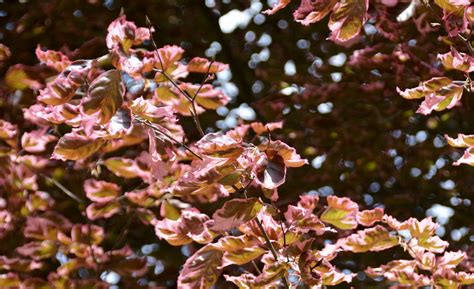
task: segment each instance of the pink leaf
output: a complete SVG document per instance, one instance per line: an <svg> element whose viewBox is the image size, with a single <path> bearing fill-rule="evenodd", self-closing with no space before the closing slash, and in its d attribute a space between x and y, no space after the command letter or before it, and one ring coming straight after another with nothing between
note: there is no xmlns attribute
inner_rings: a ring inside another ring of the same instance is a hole
<svg viewBox="0 0 474 289"><path fill-rule="evenodd" d="M88 75L92 68L90 60L79 60L73 62L65 69L52 81L48 83L46 88L41 90L37 100L50 105L59 105L67 102L76 95L76 90L88 80Z"/></svg>
<svg viewBox="0 0 474 289"><path fill-rule="evenodd" d="M167 71L174 66L175 63L181 60L185 50L178 46L174 45L170 46L171 45L167 45L163 47L158 49L158 54L156 64L158 69L162 70Z"/></svg>
<svg viewBox="0 0 474 289"><path fill-rule="evenodd" d="M73 242L87 244L92 243L90 244L99 245L103 241L105 233L103 228L99 226L92 224L75 224L71 229L71 239Z"/></svg>
<svg viewBox="0 0 474 289"><path fill-rule="evenodd" d="M328 202L328 207L323 213L320 217L322 221L330 224L340 229L344 229L345 230L349 229L353 229L357 227L357 222L356 218L358 210L358 205L350 200L349 198L339 198L335 196L328 196L327 200Z"/></svg>
<svg viewBox="0 0 474 289"><path fill-rule="evenodd" d="M368 17L367 12L369 5L369 0L344 0L338 2L335 7L333 12L330 17L330 20L328 25L331 31L330 39L335 40L333 41L344 43L353 40L360 32Z"/></svg>
<svg viewBox="0 0 474 289"><path fill-rule="evenodd" d="M229 230L251 220L255 218L259 212L263 207L263 205L259 199L255 198L249 198L247 199L233 199L224 203L224 206L213 214L213 218L215 222L211 229L219 231L224 231Z"/></svg>
<svg viewBox="0 0 474 289"><path fill-rule="evenodd" d="M259 146L259 149L266 151L266 154L270 156L277 154L282 157L286 167L300 167L308 163L307 159L302 159L299 154L297 154L295 149L281 141L277 140L278 141L271 141L268 143L264 143Z"/></svg>
<svg viewBox="0 0 474 289"><path fill-rule="evenodd" d="M451 51L447 53L438 55L438 57L441 61L443 65L446 69L453 69L468 73L473 72L474 70L474 57L463 53L459 53L455 48L451 47Z"/></svg>
<svg viewBox="0 0 474 289"><path fill-rule="evenodd" d="M264 254L266 250L260 246L260 242L256 239L246 235L242 235L237 237L231 236L227 236L220 239L216 246L218 248L224 252L222 268L233 264L241 265L245 264L259 257Z"/></svg>
<svg viewBox="0 0 474 289"><path fill-rule="evenodd" d="M261 163L262 169L258 172L257 177L258 182L263 188L271 190L275 189L280 186L285 182L286 172L286 167L283 159L280 155L276 155L270 160L265 160Z"/></svg>
<svg viewBox="0 0 474 289"><path fill-rule="evenodd" d="M71 62L67 56L66 56L62 53L58 51L50 50L45 50L47 51L42 50L40 45L38 45L35 51L37 57L40 61L48 66L52 67L59 72L63 71L66 67L70 65Z"/></svg>
<svg viewBox="0 0 474 289"><path fill-rule="evenodd" d="M112 171L116 175L125 178L134 178L139 177L148 182L151 178L150 172L148 166L142 162L141 163L138 157L136 160L118 157L112 157L104 161L104 164L108 170Z"/></svg>
<svg viewBox="0 0 474 289"><path fill-rule="evenodd" d="M85 113L89 115L98 112L101 125L107 123L121 106L123 102L124 86L121 82L120 72L117 70L109 70L100 75L90 84L87 95L83 99L81 103L83 106Z"/></svg>
<svg viewBox="0 0 474 289"><path fill-rule="evenodd" d="M84 182L84 190L87 196L91 201L101 203L106 203L111 201L115 199L118 195L120 190L119 186L114 183L104 182L106 181L101 181L93 179L89 179Z"/></svg>
<svg viewBox="0 0 474 289"><path fill-rule="evenodd" d="M209 289L214 285L221 273L222 269L221 270L223 252L215 248L213 244L207 245L199 250L185 262L183 269L180 273L178 279L178 288L187 289Z"/></svg>
<svg viewBox="0 0 474 289"><path fill-rule="evenodd" d="M277 4L270 9L264 11L263 13L271 15L272 14L274 14L280 10L286 7L291 1L292 0L278 0Z"/></svg>
<svg viewBox="0 0 474 289"><path fill-rule="evenodd" d="M375 223L381 221L384 215L384 212L383 208L376 208L372 210L365 210L357 213L357 219L359 223L363 225L368 227L373 225Z"/></svg>
<svg viewBox="0 0 474 289"><path fill-rule="evenodd" d="M451 79L444 77L436 77L424 82L420 86L402 91L397 88L397 90L402 97L409 99L425 98L417 111L417 112L425 115L430 114L433 110L440 111L454 107L461 99L463 92L463 87L453 83Z"/></svg>
<svg viewBox="0 0 474 289"><path fill-rule="evenodd" d="M93 203L89 205L86 209L86 212L87 216L90 220L94 220L102 218L106 219L111 217L120 211L120 205L118 202L112 201L113 202L97 203Z"/></svg>
<svg viewBox="0 0 474 289"><path fill-rule="evenodd" d="M420 239L414 238L410 241L409 246L413 248L416 252L418 246L419 247L423 249L435 253L443 253L449 244L448 242L444 241L437 236L433 236L429 237Z"/></svg>
<svg viewBox="0 0 474 289"><path fill-rule="evenodd" d="M344 250L353 252L358 253L370 251L382 251L392 247L398 245L398 241L397 237L391 235L383 226L377 225L376 227L363 230L351 235L344 239L340 239L338 242Z"/></svg>
<svg viewBox="0 0 474 289"><path fill-rule="evenodd" d="M176 220L165 219L152 221L155 227L155 233L159 238L164 239L172 245L178 246L190 243L194 241L202 244L206 244L212 241L214 237L214 233L209 228L212 224L212 222L207 215L199 213L196 209L185 209L181 211L181 216Z"/></svg>
<svg viewBox="0 0 474 289"><path fill-rule="evenodd" d="M421 239L425 239L434 235L436 230L439 226L438 224L433 222L431 217L429 217L424 219L421 221L416 220L418 219L411 218L407 221L406 221L408 224L408 228L410 232L413 237Z"/></svg>
<svg viewBox="0 0 474 289"><path fill-rule="evenodd" d="M125 16L121 16L115 20L109 25L108 29L108 33L106 39L107 47L110 49L117 47L121 48L124 52L128 52L132 45L139 45L144 41L150 38L149 28L137 28L133 22L127 21Z"/></svg>
<svg viewBox="0 0 474 289"><path fill-rule="evenodd" d="M333 9L337 2L336 0L325 0L314 2L310 0L302 0L300 5L298 9L293 13L294 19L304 25L308 25L312 23L318 22L328 15Z"/></svg>
<svg viewBox="0 0 474 289"><path fill-rule="evenodd" d="M49 127L44 127L28 133L23 133L21 140L22 146L25 151L33 153L43 152L45 150L48 143L57 140L57 137L49 134L47 134Z"/></svg>
<svg viewBox="0 0 474 289"><path fill-rule="evenodd" d="M105 142L104 140L92 137L92 138L80 134L76 132L72 132L67 134L60 138L55 148L53 153L52 158L63 160L77 160L84 159L96 152L100 149Z"/></svg>
<svg viewBox="0 0 474 289"><path fill-rule="evenodd" d="M280 129L283 127L283 123L281 120L280 122L276 122L270 123L265 124L265 125L259 122L254 122L250 124L251 128L253 129L256 134L266 134L270 132L275 130Z"/></svg>
<svg viewBox="0 0 474 289"><path fill-rule="evenodd" d="M212 62L207 59L199 57L194 57L194 58L190 60L187 66L187 68L189 72L201 73L207 73L211 74L223 71L224 70L228 69L228 65L223 63L214 61Z"/></svg>
<svg viewBox="0 0 474 289"><path fill-rule="evenodd" d="M206 109L210 109L214 110L218 108L227 104L231 99L221 90L215 89L211 84L197 85L185 83L180 85L181 89L187 92L191 97L195 97L195 102Z"/></svg>
<svg viewBox="0 0 474 289"><path fill-rule="evenodd" d="M465 252L460 251L457 251L453 252L445 252L444 255L439 258L438 262L439 266L444 267L450 268L454 268L464 260L468 257L467 256Z"/></svg>
<svg viewBox="0 0 474 289"><path fill-rule="evenodd" d="M20 254L24 256L33 258L34 260L38 260L50 258L56 253L56 246L54 242L49 240L46 240L42 241L36 241L28 243L20 247L17 247L16 251Z"/></svg>

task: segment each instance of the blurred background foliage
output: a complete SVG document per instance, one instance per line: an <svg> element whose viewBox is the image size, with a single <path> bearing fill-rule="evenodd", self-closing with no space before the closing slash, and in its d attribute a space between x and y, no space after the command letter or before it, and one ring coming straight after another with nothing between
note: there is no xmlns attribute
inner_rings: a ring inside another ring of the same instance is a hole
<svg viewBox="0 0 474 289"><path fill-rule="evenodd" d="M281 139L293 146L311 163L303 168L290 170L286 183L279 191L281 198L277 204L283 207L303 193L348 196L365 208L385 206L386 212L399 218L434 216L441 225L437 233L452 244L452 249L472 250L474 223L472 199L474 195L474 167L450 165L462 153L446 145L443 134L474 133L473 95L465 92L462 106L428 116L416 115L417 101L407 101L397 94L396 87L410 87L440 72L435 54L448 52L449 46L441 31L421 25L434 21L426 11L418 11L414 19L399 24L395 19L409 4L400 2L393 9L376 5L370 9L381 9L385 14L383 19L373 17L365 26L363 39L351 47L341 47L328 40L327 19L311 26L303 26L293 21L292 12L300 1L271 17L260 13L276 2L261 0L142 0L138 1L96 0L75 0L7 1L0 1L0 42L11 48L11 56L0 64L2 76L11 65L19 63L30 65L37 63L34 52L37 45L64 52L75 59L96 57L106 53L105 38L108 24L118 16L121 10L139 26L145 26L145 14L150 18L156 29L155 38L158 45L177 44L186 49L186 57L205 56L229 64L231 69L219 74L216 80L232 99L231 105L217 109L218 115L209 113L202 118L203 126L215 130L232 128L239 124L254 121L268 122L284 120L284 129L272 134L272 139ZM138 224L129 227L126 240L145 255L153 269L143 281L173 287L180 266L195 247L174 248L158 240L151 228L146 228ZM13 89L1 81L0 118L21 124L21 109L33 103L35 96L34 91ZM368 265L374 266L384 261L383 254L365 254L347 258L338 266L355 272ZM119 237L124 222L130 221L123 216L103 224ZM79 191L83 188L66 169L63 184L72 190ZM199 138L189 120L184 120L189 138ZM401 46L408 52L408 58L396 54ZM372 283L361 273L358 281Z"/></svg>

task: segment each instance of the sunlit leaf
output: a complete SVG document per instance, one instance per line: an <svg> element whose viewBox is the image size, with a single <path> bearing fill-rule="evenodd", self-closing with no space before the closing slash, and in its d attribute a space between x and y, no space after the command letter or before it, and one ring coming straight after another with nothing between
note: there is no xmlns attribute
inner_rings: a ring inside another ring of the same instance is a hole
<svg viewBox="0 0 474 289"><path fill-rule="evenodd" d="M344 229L345 230L349 229L353 229L357 227L357 222L356 218L358 210L358 205L347 198L340 198L333 196L328 196L327 200L328 202L328 208L324 211L320 217L322 221L330 224L340 229Z"/></svg>
<svg viewBox="0 0 474 289"><path fill-rule="evenodd" d="M221 268L223 252L215 248L213 244L207 245L199 250L185 262L183 269L180 273L178 279L178 288L188 289L210 289L215 283L220 275L222 270Z"/></svg>
<svg viewBox="0 0 474 289"><path fill-rule="evenodd" d="M117 70L109 70L100 75L91 83L87 94L85 98L83 98L82 103L85 113L89 115L98 112L101 125L107 123L121 106L123 102L124 87L121 81L120 72Z"/></svg>
<svg viewBox="0 0 474 289"><path fill-rule="evenodd" d="M255 198L250 198L248 199L233 199L224 203L223 207L215 212L213 215L213 218L215 222L212 227L214 230L223 231L231 229L238 226L255 218L259 212L263 207L263 205L259 199Z"/></svg>
<svg viewBox="0 0 474 289"><path fill-rule="evenodd" d="M95 139L73 132L66 134L60 138L54 150L52 157L57 159L66 160L76 160L83 159L88 157L99 150L104 144L105 140L99 139Z"/></svg>

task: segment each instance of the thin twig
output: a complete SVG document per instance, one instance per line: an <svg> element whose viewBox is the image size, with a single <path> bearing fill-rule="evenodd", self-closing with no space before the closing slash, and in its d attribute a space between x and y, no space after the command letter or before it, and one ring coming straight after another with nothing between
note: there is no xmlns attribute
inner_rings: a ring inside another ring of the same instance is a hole
<svg viewBox="0 0 474 289"><path fill-rule="evenodd" d="M472 56L474 56L474 49L469 40L464 37L459 33L457 34L457 38L461 40L461 41L467 48ZM426 0L425 4L429 9L432 13L435 18L441 23L444 21L441 18L430 4Z"/></svg>
<svg viewBox="0 0 474 289"><path fill-rule="evenodd" d="M162 69L155 69L157 68L153 69L153 70L160 73L166 77L168 81L170 81L175 88L189 101L192 102L192 97L178 85L174 79Z"/></svg>
<svg viewBox="0 0 474 289"><path fill-rule="evenodd" d="M271 252L275 260L278 261L278 256L276 250L273 245L261 222L258 218L255 218L256 222Z"/></svg>
<svg viewBox="0 0 474 289"><path fill-rule="evenodd" d="M84 205L86 203L85 202L74 194L68 189L60 183L54 179L43 174L40 174L43 178L51 182L63 192L68 196L76 201L80 204ZM91 225L90 221L87 217L87 216L84 211L84 213L86 216L88 223L87 222L88 230L88 246L91 253L92 258L95 264L97 265L98 271L100 271L100 264L97 259L95 255L94 251L92 247L91 236Z"/></svg>
<svg viewBox="0 0 474 289"><path fill-rule="evenodd" d="M173 79L169 76L167 72L165 71L163 62L160 53L159 55L159 50L153 36L153 32L151 22L147 15L146 18L146 23L147 23L150 36L150 39L156 55L160 63L160 65L161 69L153 69L156 71L160 73L166 77L173 85L189 100L187 101L192 101L192 97L187 93L183 91L182 90Z"/></svg>
<svg viewBox="0 0 474 289"><path fill-rule="evenodd" d="M272 205L277 211L279 215L280 219L278 222L282 231L283 237L283 247L285 248L287 247L286 238L286 232L283 225L283 221L284 215L281 211L272 200ZM289 258L288 256L284 256L287 258L287 262L289 262Z"/></svg>
<svg viewBox="0 0 474 289"><path fill-rule="evenodd" d="M201 137L201 138L205 135L201 125L199 119L196 108L195 103L194 101L191 101L191 111L190 109L193 119L193 121Z"/></svg>
<svg viewBox="0 0 474 289"><path fill-rule="evenodd" d="M414 259L421 264L423 261L419 259L418 255L416 253L413 249L409 244L412 239L412 236L408 241L404 241L404 237L397 231L395 231L395 233L398 238L399 244L402 245L403 249L407 251L409 251ZM434 282L431 278L433 277L430 278L432 283L433 282Z"/></svg>
<svg viewBox="0 0 474 289"><path fill-rule="evenodd" d="M213 63L214 63L214 59L212 59L209 64L209 65L207 69L206 75L203 79L199 87L196 91L193 97L192 96L192 101L194 102L198 94L204 85L208 78L209 77L211 68Z"/></svg>
<svg viewBox="0 0 474 289"><path fill-rule="evenodd" d="M263 226L262 222L256 216L255 220L266 242L266 244L268 248L271 252L276 262L277 261L278 263L279 258L277 252L272 243L266 231ZM285 276L283 276L283 282L286 288L290 288ZM247 188L245 187L244 186L243 191L244 197L247 198ZM231 185L234 190L239 191L239 190L235 185Z"/></svg>
<svg viewBox="0 0 474 289"><path fill-rule="evenodd" d="M160 54L156 43L153 36L153 33L150 19L146 15L146 21L148 26L149 34L150 32L150 37L155 54L159 60L161 69L154 69L154 71L161 73L167 80L171 82L174 87L188 100L191 104L190 112L194 122L201 136L201 137L205 135L200 124L195 104L195 100L196 94L192 97L178 85L174 79L165 71L163 61ZM197 90L199 91L202 86Z"/></svg>
<svg viewBox="0 0 474 289"><path fill-rule="evenodd" d="M259 269L254 260L251 261L251 262L253 266L259 275L262 274L261 270Z"/></svg>
<svg viewBox="0 0 474 289"><path fill-rule="evenodd" d="M129 217L126 222L121 231L120 232L119 238L115 243L113 247L113 249L117 249L121 243L122 243L126 236L128 232L130 226L133 220L133 218Z"/></svg>
<svg viewBox="0 0 474 289"><path fill-rule="evenodd" d="M185 144L179 141L169 134L161 130L155 125L149 121L138 116L134 114L134 118L140 123L149 127L155 132L160 134L164 136L176 144L183 146L185 149L198 158L198 159L203 160L203 157L202 157L196 153L190 148Z"/></svg>
<svg viewBox="0 0 474 289"><path fill-rule="evenodd" d="M255 218L256 222L266 241L267 245L268 246L269 246L273 256L278 263L278 256L276 251L273 245L270 240L268 235L265 230L262 223L261 222L258 218ZM283 281L283 282L286 288L290 288L290 287L287 280L285 276L282 277Z"/></svg>
<svg viewBox="0 0 474 289"><path fill-rule="evenodd" d="M43 174L40 174L43 178L51 182L57 187L64 193L71 198L77 202L81 204L84 204L84 201L78 197L73 193L65 187L60 183L54 179Z"/></svg>
<svg viewBox="0 0 474 289"><path fill-rule="evenodd" d="M210 60L212 61L210 62L207 70L206 75L203 79L200 85L194 94L191 101L191 106L192 110L193 120L198 131L201 137L205 135L199 120L199 118L196 107L195 102L196 104L196 98L199 93L204 85L210 74L210 70L214 60Z"/></svg>

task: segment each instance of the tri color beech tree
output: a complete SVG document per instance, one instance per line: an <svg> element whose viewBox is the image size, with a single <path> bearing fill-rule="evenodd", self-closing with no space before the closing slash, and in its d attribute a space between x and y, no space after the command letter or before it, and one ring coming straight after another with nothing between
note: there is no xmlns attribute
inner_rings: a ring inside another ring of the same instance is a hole
<svg viewBox="0 0 474 289"><path fill-rule="evenodd" d="M326 288L331 286L365 288L467 288L474 283L473 251L449 243L438 235L440 226L431 218L398 218L381 204L370 205L353 201L354 193L320 194L316 191L284 195L287 191L307 182L310 151L300 152L291 144L304 136L301 129L286 129L286 123L292 123L291 114L285 119L277 117L267 122L241 120L232 127L217 128L206 120L214 111L233 104L218 76L232 67L216 58L188 54L184 46L163 41L159 23L150 20L143 11L141 27L122 15L110 23L104 34L106 53L79 57L85 53L51 49L38 44L34 50L38 63L29 65L13 64L7 66L2 84L3 107L16 107L11 110L3 109L0 121L0 239L2 246L0 260L0 288ZM299 109L320 94L322 99L351 87L361 94L399 94L399 99L423 99L416 112L425 115L451 109L454 115L466 98L472 97L474 58L471 36L474 23L474 7L469 0L412 1L326 0L318 1L302 0L293 14L295 21L307 26L325 20L330 31L324 40L347 49L359 45L364 47L354 51L346 68L349 75L361 70L370 71L376 77L359 84L356 77L347 83L306 83L304 90L293 92L294 97L282 100L269 95L254 106L264 115L284 109L287 101ZM474 166L474 136L459 130L457 137L445 136L450 146L467 148L454 165ZM444 52L420 51L435 59L422 60L411 50L426 34L435 34ZM160 253L150 256L161 246L187 256L162 279L156 278L172 260L158 261ZM264 12L270 18L290 9L291 0L279 0ZM1 44L0 61L5 62L16 53L14 48ZM372 33L380 34L386 39L375 44L367 40ZM375 254L383 257L381 262L357 262ZM415 84L404 72L420 72ZM393 75L387 82L376 78L385 73ZM377 115L382 121L391 122L391 115ZM292 185L283 189L293 170ZM471 171L463 177L472 181ZM27 95L34 96L25 102L21 100ZM367 144L366 150L378 149ZM407 199L403 206L412 206Z"/></svg>

